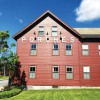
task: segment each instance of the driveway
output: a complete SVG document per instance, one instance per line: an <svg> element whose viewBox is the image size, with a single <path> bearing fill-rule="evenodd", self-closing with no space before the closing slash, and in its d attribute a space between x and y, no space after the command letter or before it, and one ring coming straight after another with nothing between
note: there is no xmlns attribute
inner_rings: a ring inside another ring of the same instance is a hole
<svg viewBox="0 0 100 100"><path fill-rule="evenodd" d="M8 80L0 80L0 87L7 86L8 84Z"/></svg>

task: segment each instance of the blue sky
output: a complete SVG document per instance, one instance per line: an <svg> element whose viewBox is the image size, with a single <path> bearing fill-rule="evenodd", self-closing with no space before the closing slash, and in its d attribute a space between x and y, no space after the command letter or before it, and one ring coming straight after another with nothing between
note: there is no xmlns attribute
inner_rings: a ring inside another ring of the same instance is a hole
<svg viewBox="0 0 100 100"><path fill-rule="evenodd" d="M11 36L9 40L9 42L15 42L11 37L16 33L22 29L37 18L38 17L47 10L49 10L55 14L57 16L63 21L67 24L71 26L72 27L100 27L100 10L99 3L100 5L100 0L0 0L0 30L8 30Z"/></svg>

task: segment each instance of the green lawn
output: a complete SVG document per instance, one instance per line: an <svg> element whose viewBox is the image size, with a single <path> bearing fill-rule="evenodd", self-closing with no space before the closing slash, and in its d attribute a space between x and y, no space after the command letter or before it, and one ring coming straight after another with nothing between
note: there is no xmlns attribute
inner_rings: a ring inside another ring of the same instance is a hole
<svg viewBox="0 0 100 100"><path fill-rule="evenodd" d="M11 98L5 99L1 99L4 100L100 100L100 89L67 89L65 90L27 90L22 92L16 96L15 96Z"/></svg>
<svg viewBox="0 0 100 100"><path fill-rule="evenodd" d="M7 79L10 77L8 76L0 76L0 80L4 79L2 80Z"/></svg>

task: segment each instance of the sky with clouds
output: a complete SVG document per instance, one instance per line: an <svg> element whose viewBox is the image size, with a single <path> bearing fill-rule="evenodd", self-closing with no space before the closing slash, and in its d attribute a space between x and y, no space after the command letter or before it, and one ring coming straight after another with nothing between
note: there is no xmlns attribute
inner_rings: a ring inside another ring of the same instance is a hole
<svg viewBox="0 0 100 100"><path fill-rule="evenodd" d="M8 30L11 36L9 41L11 42L15 42L11 37L16 33L25 27L33 21L43 13L48 10L49 10L55 14L57 16L63 21L70 26L75 28L76 27L100 27L100 0L0 0L0 30Z"/></svg>

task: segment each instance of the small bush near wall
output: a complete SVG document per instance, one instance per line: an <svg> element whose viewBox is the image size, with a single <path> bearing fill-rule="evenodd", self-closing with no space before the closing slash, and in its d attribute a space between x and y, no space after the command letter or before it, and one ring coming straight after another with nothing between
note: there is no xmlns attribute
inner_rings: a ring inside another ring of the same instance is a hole
<svg viewBox="0 0 100 100"><path fill-rule="evenodd" d="M18 94L21 92L21 89L15 88L1 92L0 93L0 99L7 98L9 98Z"/></svg>

